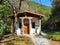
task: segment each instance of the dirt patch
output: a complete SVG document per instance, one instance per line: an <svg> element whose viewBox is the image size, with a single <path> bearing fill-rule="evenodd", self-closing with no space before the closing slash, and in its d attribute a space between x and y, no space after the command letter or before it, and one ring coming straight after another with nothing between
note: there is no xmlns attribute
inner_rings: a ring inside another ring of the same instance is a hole
<svg viewBox="0 0 60 45"><path fill-rule="evenodd" d="M57 41L49 40L51 44L52 45L60 45L60 41Z"/></svg>
<svg viewBox="0 0 60 45"><path fill-rule="evenodd" d="M22 36L18 37L14 36L10 36L10 37L4 39L0 41L0 45L34 45L34 44L31 38L26 36Z"/></svg>

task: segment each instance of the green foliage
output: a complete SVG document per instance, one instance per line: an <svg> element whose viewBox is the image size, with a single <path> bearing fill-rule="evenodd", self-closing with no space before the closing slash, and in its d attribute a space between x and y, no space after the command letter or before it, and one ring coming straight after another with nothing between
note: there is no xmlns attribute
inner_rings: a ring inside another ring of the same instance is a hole
<svg viewBox="0 0 60 45"><path fill-rule="evenodd" d="M48 38L56 41L60 41L60 31L55 30L57 31L53 30L45 29L42 31L48 34Z"/></svg>
<svg viewBox="0 0 60 45"><path fill-rule="evenodd" d="M53 7L52 10L52 14L48 23L50 28L51 26L50 25L52 25L52 27L55 27L52 29L56 29L60 30L60 23L59 25L60 21L60 0L53 0L52 3L53 4L52 7ZM51 22L53 23L50 23Z"/></svg>
<svg viewBox="0 0 60 45"><path fill-rule="evenodd" d="M3 29L1 30L6 31L9 30L10 26L10 19L7 17L12 14L13 9L12 8L6 0L5 3L4 1L1 5L0 3L0 29ZM6 32L3 33L5 34Z"/></svg>
<svg viewBox="0 0 60 45"><path fill-rule="evenodd" d="M55 30L60 30L60 0L53 0L52 3L53 4L52 7L52 13L49 19L49 21L48 19L46 23L45 24L46 29L47 28L51 28L49 29L53 28L55 32ZM49 24L49 25L48 26L48 24Z"/></svg>
<svg viewBox="0 0 60 45"><path fill-rule="evenodd" d="M42 24L43 24L50 18L51 14L51 12L52 8L44 5L39 4L35 2L29 2L30 7L37 13L42 14L46 15L45 16L42 20Z"/></svg>
<svg viewBox="0 0 60 45"><path fill-rule="evenodd" d="M42 31L46 33L49 35L60 35L60 31L55 30L45 29Z"/></svg>
<svg viewBox="0 0 60 45"><path fill-rule="evenodd" d="M39 13L48 14L46 13L51 14L51 7L50 7L43 5L39 4L35 2L29 2L29 4L35 11L35 12Z"/></svg>
<svg viewBox="0 0 60 45"><path fill-rule="evenodd" d="M60 0L53 0L52 2L52 6L55 8L60 10Z"/></svg>
<svg viewBox="0 0 60 45"><path fill-rule="evenodd" d="M3 34L3 30L1 28L0 30L0 36L4 35Z"/></svg>
<svg viewBox="0 0 60 45"><path fill-rule="evenodd" d="M29 9L29 11L33 11L36 13L43 14L46 16L43 18L42 19L42 24L43 26L45 22L50 18L51 14L51 10L52 8L48 6L42 5L32 1L25 2L28 4L26 4L27 8L29 8L27 10ZM26 9L26 7L24 7L23 7L22 12L24 11L24 8ZM22 3L22 5L23 5L23 4ZM25 5L25 4L24 3L24 5ZM28 7L28 6L29 6L30 7ZM30 9L31 9L32 10L30 10Z"/></svg>
<svg viewBox="0 0 60 45"><path fill-rule="evenodd" d="M13 14L13 9L11 5L6 1L1 4L0 5L0 30L1 28L4 32L4 34L9 33L10 33L10 23L11 25L10 20L8 17L9 15ZM51 7L45 6L46 5L41 5L37 3L33 2L29 2L29 4L33 10L37 13L40 13L45 14L45 18L42 19L42 24L45 23L45 20L46 22L49 18L51 13Z"/></svg>
<svg viewBox="0 0 60 45"><path fill-rule="evenodd" d="M11 41L16 42L20 41L20 38L15 38Z"/></svg>
<svg viewBox="0 0 60 45"><path fill-rule="evenodd" d="M60 15L60 0L53 0L52 5L53 3L52 7L53 7L52 11L52 15L55 16Z"/></svg>

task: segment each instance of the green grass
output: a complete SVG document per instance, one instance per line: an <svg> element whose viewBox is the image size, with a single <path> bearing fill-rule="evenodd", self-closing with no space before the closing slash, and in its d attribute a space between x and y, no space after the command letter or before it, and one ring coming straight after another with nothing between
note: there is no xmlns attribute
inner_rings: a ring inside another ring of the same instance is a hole
<svg viewBox="0 0 60 45"><path fill-rule="evenodd" d="M11 41L15 42L20 41L20 38L15 38Z"/></svg>
<svg viewBox="0 0 60 45"><path fill-rule="evenodd" d="M52 35L52 40L59 41L60 41L60 35Z"/></svg>
<svg viewBox="0 0 60 45"><path fill-rule="evenodd" d="M55 30L51 30L47 29L42 31L48 34L48 38L53 40L56 41L60 41L60 31Z"/></svg>
<svg viewBox="0 0 60 45"><path fill-rule="evenodd" d="M60 31L55 30L57 31L46 29L42 31L46 33L49 35L60 35Z"/></svg>
<svg viewBox="0 0 60 45"><path fill-rule="evenodd" d="M10 41L12 42L16 45L18 44L21 45L34 45L33 42L30 37L23 36L17 37L16 37Z"/></svg>

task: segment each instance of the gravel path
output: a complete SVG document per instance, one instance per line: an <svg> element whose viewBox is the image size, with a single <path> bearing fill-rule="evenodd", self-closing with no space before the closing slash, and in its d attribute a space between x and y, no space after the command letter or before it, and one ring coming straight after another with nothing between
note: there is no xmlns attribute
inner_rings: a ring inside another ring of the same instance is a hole
<svg viewBox="0 0 60 45"><path fill-rule="evenodd" d="M32 39L35 45L50 45L50 44L47 38L45 38L42 36L30 36Z"/></svg>

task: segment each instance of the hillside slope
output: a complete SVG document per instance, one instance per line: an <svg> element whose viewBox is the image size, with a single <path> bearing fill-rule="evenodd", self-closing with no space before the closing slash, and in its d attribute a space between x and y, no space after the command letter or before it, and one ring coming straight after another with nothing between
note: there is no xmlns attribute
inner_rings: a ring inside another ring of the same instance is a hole
<svg viewBox="0 0 60 45"><path fill-rule="evenodd" d="M49 13L50 15L51 11L51 7L50 7L43 5L39 4L35 2L29 2L29 5L35 12L40 13L46 14Z"/></svg>
<svg viewBox="0 0 60 45"><path fill-rule="evenodd" d="M51 14L51 9L53 8L43 5L39 4L35 2L30 2L29 4L32 9L37 13L41 13L45 15L45 16L42 20L42 24L46 24L44 23L50 18Z"/></svg>
<svg viewBox="0 0 60 45"><path fill-rule="evenodd" d="M36 12L37 13L50 14L51 14L51 7L50 7L43 5L37 3L32 1L27 2L23 1L21 7L22 11L23 10L31 11L29 10Z"/></svg>
<svg viewBox="0 0 60 45"><path fill-rule="evenodd" d="M51 9L53 8L43 5L42 5L32 1L28 2L23 1L21 6L21 10L22 12L27 11L38 13L40 14L40 13L45 15L45 18L42 19L42 24L43 24L49 19L51 14Z"/></svg>

